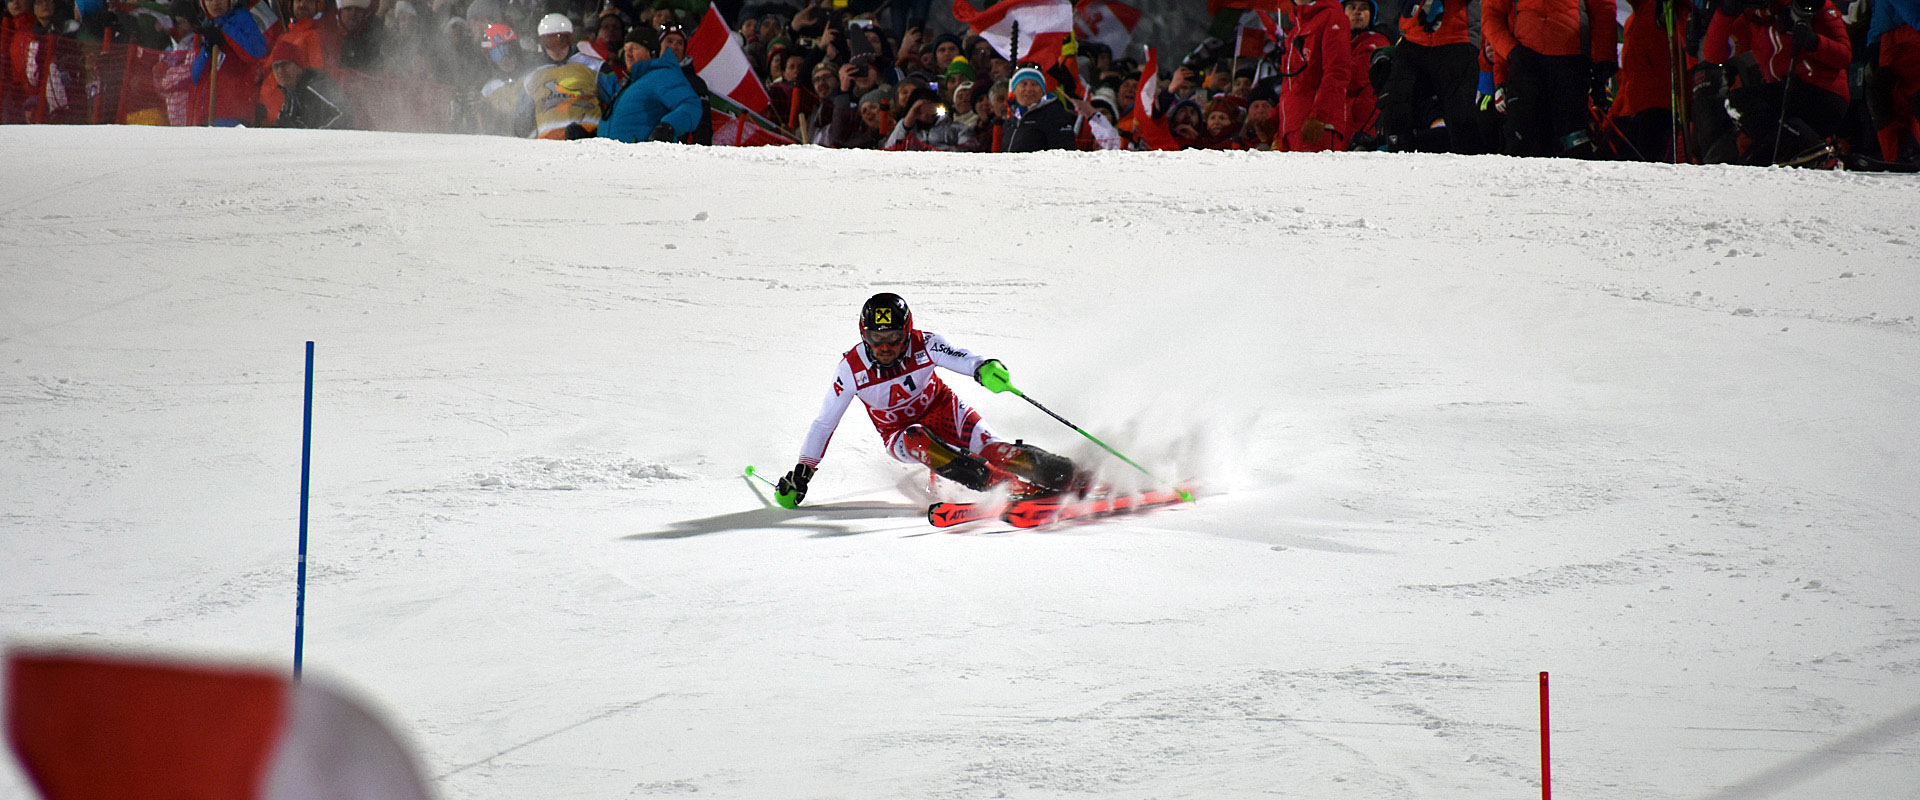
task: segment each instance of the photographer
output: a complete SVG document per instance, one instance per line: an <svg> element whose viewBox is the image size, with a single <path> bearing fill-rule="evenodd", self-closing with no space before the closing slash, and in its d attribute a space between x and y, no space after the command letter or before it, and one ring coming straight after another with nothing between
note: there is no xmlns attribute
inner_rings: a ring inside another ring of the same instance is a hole
<svg viewBox="0 0 1920 800"><path fill-rule="evenodd" d="M1851 60L1851 46L1839 13L1825 0L1725 0L1711 20L1700 49L1702 60L1725 67L1733 58L1732 41L1750 42L1757 74L1742 77L1742 85L1727 92L1727 104L1751 145L1736 154L1733 142L1710 143L1709 160L1732 160L1751 165L1796 164L1818 157L1829 149L1828 139L1838 131L1850 98L1846 71Z"/></svg>
<svg viewBox="0 0 1920 800"><path fill-rule="evenodd" d="M879 145L892 123L886 116L885 107L889 97L888 87L880 85L870 56L863 58L863 63L850 63L841 67L839 73L839 90L829 98L825 105L830 111L825 145L834 148L873 148Z"/></svg>
<svg viewBox="0 0 1920 800"><path fill-rule="evenodd" d="M856 57L853 61L842 66L839 71L839 91L855 98L862 97L875 90L889 90L890 86L882 82L880 73L877 67L877 57L870 54Z"/></svg>
<svg viewBox="0 0 1920 800"><path fill-rule="evenodd" d="M887 150L925 151L932 150L951 152L970 148L970 135L966 127L960 123L931 89L921 88L914 91L908 102L907 109L881 148Z"/></svg>

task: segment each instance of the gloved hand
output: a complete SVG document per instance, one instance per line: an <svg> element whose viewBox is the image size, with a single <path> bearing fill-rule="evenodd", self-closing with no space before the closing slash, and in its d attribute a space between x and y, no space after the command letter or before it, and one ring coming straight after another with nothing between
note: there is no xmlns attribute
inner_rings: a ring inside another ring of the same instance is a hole
<svg viewBox="0 0 1920 800"><path fill-rule="evenodd" d="M1391 73L1392 61L1395 47L1389 45L1377 49L1371 54L1367 71L1367 75L1369 83L1377 94L1382 92Z"/></svg>
<svg viewBox="0 0 1920 800"><path fill-rule="evenodd" d="M975 376L977 381L983 386L996 393L1002 393L1015 390L1011 383L1008 370L998 360L988 360L977 369Z"/></svg>
<svg viewBox="0 0 1920 800"><path fill-rule="evenodd" d="M676 141L678 137L676 135L673 126L667 123L663 122L655 126L650 135L649 140L659 142L669 142Z"/></svg>
<svg viewBox="0 0 1920 800"><path fill-rule="evenodd" d="M1802 20L1793 25L1792 40L1795 51L1799 53L1806 53L1819 49L1819 36L1815 31L1810 20Z"/></svg>
<svg viewBox="0 0 1920 800"><path fill-rule="evenodd" d="M1440 0L1425 0L1411 7L1418 10L1419 23L1424 30L1431 33L1437 31L1443 21L1444 13L1444 3Z"/></svg>
<svg viewBox="0 0 1920 800"><path fill-rule="evenodd" d="M1325 122L1316 118L1310 117L1303 121L1301 132L1301 141L1306 144L1319 144L1327 138L1328 127Z"/></svg>
<svg viewBox="0 0 1920 800"><path fill-rule="evenodd" d="M808 485L815 472L815 468L803 463L797 463L793 470L786 474L776 485L776 501L782 508L793 509L797 508L806 495Z"/></svg>

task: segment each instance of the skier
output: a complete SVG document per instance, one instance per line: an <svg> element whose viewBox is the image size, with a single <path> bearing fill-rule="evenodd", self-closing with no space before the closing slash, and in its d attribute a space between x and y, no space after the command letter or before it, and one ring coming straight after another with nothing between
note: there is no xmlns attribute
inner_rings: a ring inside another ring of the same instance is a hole
<svg viewBox="0 0 1920 800"><path fill-rule="evenodd" d="M915 329L909 305L895 293L879 293L862 305L859 321L862 342L844 354L836 368L833 384L806 438L796 466L776 484L776 500L789 510L799 505L834 432L855 395L862 400L889 453L900 462L924 465L940 476L979 492L1005 483L1015 496L1034 496L1067 491L1075 481L1076 471L1072 461L1019 441L1008 442L997 437L974 410L958 398L936 374L936 367L972 376L983 386L997 393L1013 390L1007 369L997 360L984 358L952 344L938 334Z"/></svg>

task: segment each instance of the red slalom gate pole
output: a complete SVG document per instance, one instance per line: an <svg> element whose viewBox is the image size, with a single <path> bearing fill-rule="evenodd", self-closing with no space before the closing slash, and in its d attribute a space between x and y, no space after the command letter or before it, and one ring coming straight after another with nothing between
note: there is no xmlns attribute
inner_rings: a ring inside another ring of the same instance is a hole
<svg viewBox="0 0 1920 800"><path fill-rule="evenodd" d="M1539 682L1541 767L1542 783L1542 800L1551 800L1550 736L1548 672L1542 671L1539 675Z"/></svg>

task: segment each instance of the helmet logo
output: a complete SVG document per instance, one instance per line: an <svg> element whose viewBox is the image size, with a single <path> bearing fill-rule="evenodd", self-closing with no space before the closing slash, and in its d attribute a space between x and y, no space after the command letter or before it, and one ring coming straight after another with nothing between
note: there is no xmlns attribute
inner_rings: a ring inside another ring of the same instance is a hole
<svg viewBox="0 0 1920 800"><path fill-rule="evenodd" d="M888 308L877 308L873 310L871 325L890 325L895 324L894 319L893 310Z"/></svg>

